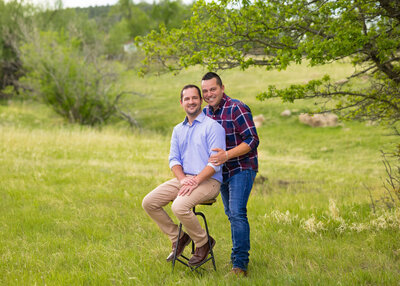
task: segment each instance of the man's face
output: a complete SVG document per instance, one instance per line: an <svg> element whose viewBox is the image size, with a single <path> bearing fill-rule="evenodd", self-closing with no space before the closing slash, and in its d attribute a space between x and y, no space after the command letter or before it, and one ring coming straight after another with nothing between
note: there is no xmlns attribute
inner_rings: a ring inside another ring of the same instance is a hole
<svg viewBox="0 0 400 286"><path fill-rule="evenodd" d="M220 102L223 96L224 90L224 86L218 86L216 78L213 78L209 80L203 80L201 85L202 89L203 96L205 101L215 110L217 109Z"/></svg>
<svg viewBox="0 0 400 286"><path fill-rule="evenodd" d="M185 111L187 115L193 117L197 115L201 112L201 108L202 100L199 94L198 93L196 88L188 88L183 91L182 99L181 100L181 104Z"/></svg>

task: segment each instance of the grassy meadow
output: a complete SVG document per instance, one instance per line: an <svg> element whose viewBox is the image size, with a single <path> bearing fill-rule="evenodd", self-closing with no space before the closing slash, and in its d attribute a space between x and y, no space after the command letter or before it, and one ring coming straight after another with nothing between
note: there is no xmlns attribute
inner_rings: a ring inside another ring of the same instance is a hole
<svg viewBox="0 0 400 286"><path fill-rule="evenodd" d="M120 81L123 87L141 94L126 97L124 108L138 120L140 128L131 130L125 123L116 121L100 129L67 124L47 107L35 102L10 102L0 107L0 285L400 285L400 210L386 208L378 200L387 195L382 185L385 175L380 150L391 148L395 139L385 127L358 122L344 122L333 128L311 128L298 122L297 115L314 107L313 101L282 104L279 100L260 102L254 97L271 83L283 87L289 84L305 82L328 73L335 79L341 79L352 71L348 63L337 63L329 66L310 68L305 65L295 66L282 72L253 69L245 71L233 70L220 73L228 95L245 101L251 108L254 115L263 114L266 120L258 130L260 139L259 154L260 170L248 204L252 246L250 254L249 277L241 279L226 276L230 269L230 228L220 199L211 207L198 207L208 216L210 230L217 243L215 247L217 271L213 271L211 263L206 264L203 274L192 273L180 265L176 265L174 274L165 259L172 245L140 207L142 198L159 184L172 177L168 164L169 140L173 126L183 120L184 114L179 104L179 93L184 84L199 83L204 70L197 68L186 70L176 76L169 74L140 78L128 70ZM280 113L287 108L295 111L291 117L281 117Z"/></svg>

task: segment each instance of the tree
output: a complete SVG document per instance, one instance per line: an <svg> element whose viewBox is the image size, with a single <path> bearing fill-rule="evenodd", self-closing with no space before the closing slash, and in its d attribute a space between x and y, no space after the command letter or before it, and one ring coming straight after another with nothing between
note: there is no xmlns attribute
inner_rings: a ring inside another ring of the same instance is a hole
<svg viewBox="0 0 400 286"><path fill-rule="evenodd" d="M125 18L121 20L121 21L117 23L111 28L109 33L108 33L106 38L105 41L106 54L110 57L112 57L116 58L121 55L123 54L123 45L128 42L131 38L129 34L129 28L128 23Z"/></svg>
<svg viewBox="0 0 400 286"><path fill-rule="evenodd" d="M180 27L185 19L189 19L191 5L182 4L181 0L162 0L151 4L143 2L136 4L131 0L119 0L119 2L115 5L109 15L119 15L127 24L129 29L129 33L132 38L148 34L152 30L158 30L160 25L170 28Z"/></svg>
<svg viewBox="0 0 400 286"><path fill-rule="evenodd" d="M311 66L327 64L344 59L350 59L355 68L354 73L345 80L333 83L328 75L320 79L282 89L271 86L264 93L257 95L260 100L275 97L291 102L298 99L311 98L323 98L334 102L333 110L346 112L345 116L352 118L366 118L391 123L398 122L400 114L400 0L253 0L222 0L215 2L200 0L194 4L192 17L179 29L154 31L145 37L138 38L146 55L144 72L154 63L162 64L167 70L176 71L189 66L200 64L206 66L211 70L226 69L237 67L244 69L254 66L283 70L292 63L300 63L307 60ZM354 85L362 77L368 79L368 84Z"/></svg>
<svg viewBox="0 0 400 286"><path fill-rule="evenodd" d="M164 25L168 29L181 27L182 22L190 17L190 10L191 6L183 4L180 0L171 1L169 0L162 0L155 4L154 4L152 8L151 15L152 19L156 20L155 25L156 30L160 25Z"/></svg>

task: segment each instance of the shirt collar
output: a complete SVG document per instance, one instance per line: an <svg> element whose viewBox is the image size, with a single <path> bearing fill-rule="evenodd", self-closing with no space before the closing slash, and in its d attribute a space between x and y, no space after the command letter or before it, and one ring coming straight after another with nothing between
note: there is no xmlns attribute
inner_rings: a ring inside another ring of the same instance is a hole
<svg viewBox="0 0 400 286"><path fill-rule="evenodd" d="M195 121L202 122L204 120L205 116L206 115L202 112L200 112L198 116L197 116L193 122L194 123ZM188 119L187 116L186 116L183 122L183 125L186 125L188 123Z"/></svg>

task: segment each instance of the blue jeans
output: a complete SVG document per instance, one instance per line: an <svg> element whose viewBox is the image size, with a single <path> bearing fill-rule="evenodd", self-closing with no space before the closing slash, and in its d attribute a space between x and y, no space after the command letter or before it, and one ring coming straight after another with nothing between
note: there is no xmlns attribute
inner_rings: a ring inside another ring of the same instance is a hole
<svg viewBox="0 0 400 286"><path fill-rule="evenodd" d="M225 213L228 217L231 225L232 246L231 260L234 268L236 267L246 271L249 261L250 239L250 229L247 217L247 204L256 174L255 170L244 170L230 178L221 185L221 196L223 201Z"/></svg>

